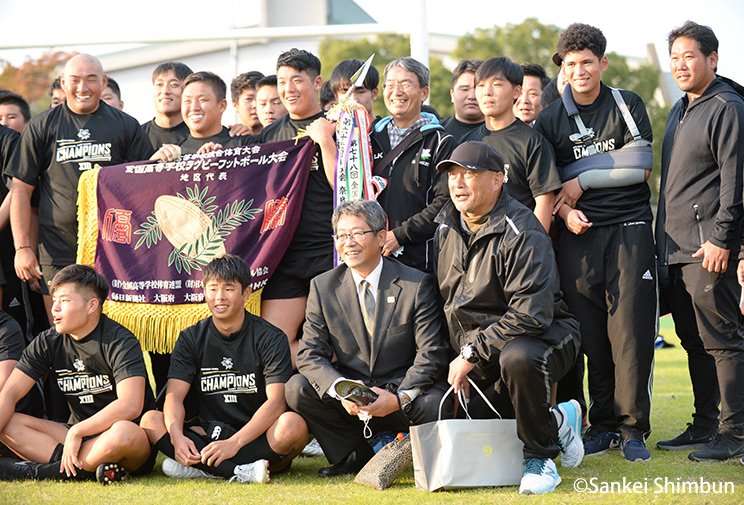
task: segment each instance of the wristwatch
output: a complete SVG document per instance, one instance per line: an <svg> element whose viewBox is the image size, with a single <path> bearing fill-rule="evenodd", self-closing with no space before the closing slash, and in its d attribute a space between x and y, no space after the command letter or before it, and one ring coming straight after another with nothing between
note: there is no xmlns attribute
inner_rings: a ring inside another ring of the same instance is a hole
<svg viewBox="0 0 744 505"><path fill-rule="evenodd" d="M410 409L412 405L412 400L408 394L404 392L398 392L397 395L400 408L403 412L407 414Z"/></svg>
<svg viewBox="0 0 744 505"><path fill-rule="evenodd" d="M462 346L460 355L462 359L466 360L470 363L477 363L480 359L475 348L473 344L467 344Z"/></svg>

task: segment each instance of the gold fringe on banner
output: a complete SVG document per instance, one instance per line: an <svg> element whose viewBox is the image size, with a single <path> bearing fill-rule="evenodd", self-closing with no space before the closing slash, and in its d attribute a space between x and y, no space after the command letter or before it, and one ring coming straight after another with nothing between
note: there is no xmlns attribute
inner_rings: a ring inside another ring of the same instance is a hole
<svg viewBox="0 0 744 505"><path fill-rule="evenodd" d="M129 329L139 340L143 351L163 353L171 353L180 331L211 315L205 303L179 304L170 305L123 302L107 300L104 304L103 311L107 316ZM98 232L97 186L98 176L101 166L82 173L78 188L78 239L77 262L83 264L94 265ZM253 314L260 315L261 289L251 294L245 305L246 309Z"/></svg>

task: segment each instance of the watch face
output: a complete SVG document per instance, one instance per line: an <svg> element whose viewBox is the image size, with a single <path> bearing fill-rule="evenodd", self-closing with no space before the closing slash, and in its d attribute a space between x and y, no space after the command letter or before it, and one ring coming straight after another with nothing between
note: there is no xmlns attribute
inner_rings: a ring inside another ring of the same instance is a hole
<svg viewBox="0 0 744 505"><path fill-rule="evenodd" d="M461 357L467 361L473 363L478 361L478 358L474 348L472 345L467 345L462 348L461 353Z"/></svg>

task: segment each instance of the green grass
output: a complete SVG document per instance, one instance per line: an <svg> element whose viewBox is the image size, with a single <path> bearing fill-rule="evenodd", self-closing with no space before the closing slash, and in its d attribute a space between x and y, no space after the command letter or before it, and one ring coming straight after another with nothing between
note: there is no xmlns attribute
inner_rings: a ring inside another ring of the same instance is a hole
<svg viewBox="0 0 744 505"><path fill-rule="evenodd" d="M52 483L44 482L0 483L0 504L148 504L219 504L272 503L279 504L302 503L372 503L376 505L407 503L489 503L537 502L550 504L613 503L700 503L737 504L744 503L744 467L737 460L718 464L688 462L686 452L673 453L655 450L655 442L677 435L689 420L692 401L685 354L674 334L670 321L663 319L662 334L677 347L658 351L656 355L652 420L653 432L649 440L652 458L648 463L626 463L618 450L605 455L588 458L576 469L559 469L563 482L555 492L543 497L519 497L516 487L475 489L430 493L415 489L411 468L390 489L380 492L355 484L350 476L323 481L316 476L317 469L326 464L325 458L297 458L290 473L276 477L268 486L248 485L211 480L176 481L163 476L157 464L154 475L135 479L123 485L103 487L96 483ZM655 479L665 477L674 482L704 480L709 483L732 482L735 489L734 494L680 494L656 493ZM617 493L595 494L574 492L574 484L584 479L594 479L598 486L603 482L622 482L623 478L628 482L647 483L648 492L640 494Z"/></svg>

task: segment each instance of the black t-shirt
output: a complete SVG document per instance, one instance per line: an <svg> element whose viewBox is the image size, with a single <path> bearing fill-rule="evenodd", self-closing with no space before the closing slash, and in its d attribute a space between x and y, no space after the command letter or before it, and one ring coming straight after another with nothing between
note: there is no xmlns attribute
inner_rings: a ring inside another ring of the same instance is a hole
<svg viewBox="0 0 744 505"><path fill-rule="evenodd" d="M454 115L443 120L441 123L445 131L453 137L458 144L464 141L464 137L474 130L485 124L484 121L476 123L465 123L457 120Z"/></svg>
<svg viewBox="0 0 744 505"><path fill-rule="evenodd" d="M647 183L615 188L590 189L584 192L575 207L582 211L595 227L631 221L652 221L652 214L649 203L650 191ZM620 149L633 139L620 110L607 86L602 83L599 97L591 104L584 107L577 104L580 115L586 127L594 129L596 150L603 152ZM556 164L560 174L562 168L586 155L586 150L572 142L569 136L579 131L574 121L569 117L560 99L543 110L536 120L535 129L543 135L553 147ZM638 95L629 91L621 90L621 94L633 117L643 139L652 141L652 129L644 103Z"/></svg>
<svg viewBox="0 0 744 505"><path fill-rule="evenodd" d="M21 135L20 143L14 153L10 166L6 166L6 174L38 187L40 191L39 211L40 233L40 264L64 266L75 262L77 243L77 186L81 172L93 168L95 164L103 166L148 159L154 152L147 138L135 119L101 101L98 109L90 115L79 115L72 112L65 104L43 112L32 118Z"/></svg>
<svg viewBox="0 0 744 505"><path fill-rule="evenodd" d="M9 360L18 361L21 357L26 345L26 341L20 326L15 319L5 312L0 310L0 362ZM36 417L44 416L43 405L44 404L39 388L33 388L24 397L16 403L15 411Z"/></svg>
<svg viewBox="0 0 744 505"><path fill-rule="evenodd" d="M14 267L14 251L12 234L9 223L6 227L0 230L0 271L0 285L5 284L5 277L1 271L11 271ZM20 135L15 131L0 124L0 173L4 172L9 162ZM0 205L3 201L9 192L7 185L11 182L3 178L0 184Z"/></svg>
<svg viewBox="0 0 744 505"><path fill-rule="evenodd" d="M507 166L506 177L506 186L511 196L533 211L535 207L535 197L559 190L562 185L556 168L552 149L544 137L518 118L508 126L498 131L491 131L486 128L485 124L474 130L463 138L461 142L477 140L482 141L495 149L502 157Z"/></svg>
<svg viewBox="0 0 744 505"><path fill-rule="evenodd" d="M161 148L165 144L173 144L180 145L189 135L189 129L185 122L181 122L176 126L169 128L164 128L157 125L154 119L140 126L148 139L154 152Z"/></svg>
<svg viewBox="0 0 744 505"><path fill-rule="evenodd" d="M333 190L326 177L320 152L318 151L317 158L313 161L304 198L300 222L290 245L284 256L284 260L292 260L302 258L314 258L322 256L331 255L333 251L331 217L333 210ZM321 112L308 118L300 120L294 120L287 115L276 121L263 130L260 137L260 143L293 139L300 129L304 129L317 118L323 117L325 113Z"/></svg>
<svg viewBox="0 0 744 505"><path fill-rule="evenodd" d="M99 324L89 335L78 341L67 334L59 334L52 328L38 335L24 351L17 368L35 380L45 377L51 370L55 373L58 386L66 398L71 412L69 423L75 424L92 416L117 399L116 384L130 377L147 377L144 359L139 342L130 331L102 314ZM153 408L155 404L151 388L146 383L144 405L142 413Z"/></svg>
<svg viewBox="0 0 744 505"><path fill-rule="evenodd" d="M18 323L8 314L0 309L0 362L8 360L19 360L25 347L25 340L21 329Z"/></svg>
<svg viewBox="0 0 744 505"><path fill-rule="evenodd" d="M225 336L218 331L209 317L182 331L173 350L168 377L190 383L196 390L199 405L200 421L204 424L214 420L227 423L237 429L241 429L267 400L266 384L286 383L292 375L288 341L285 334L264 320L246 312L243 327L233 335Z"/></svg>
<svg viewBox="0 0 744 505"><path fill-rule="evenodd" d="M195 138L189 134L185 140L180 145L182 154L192 154L197 152L205 143L212 142L220 144L225 148L243 146L258 143L258 136L248 135L231 137L229 134L229 129L223 126L221 131L217 134L209 137Z"/></svg>

